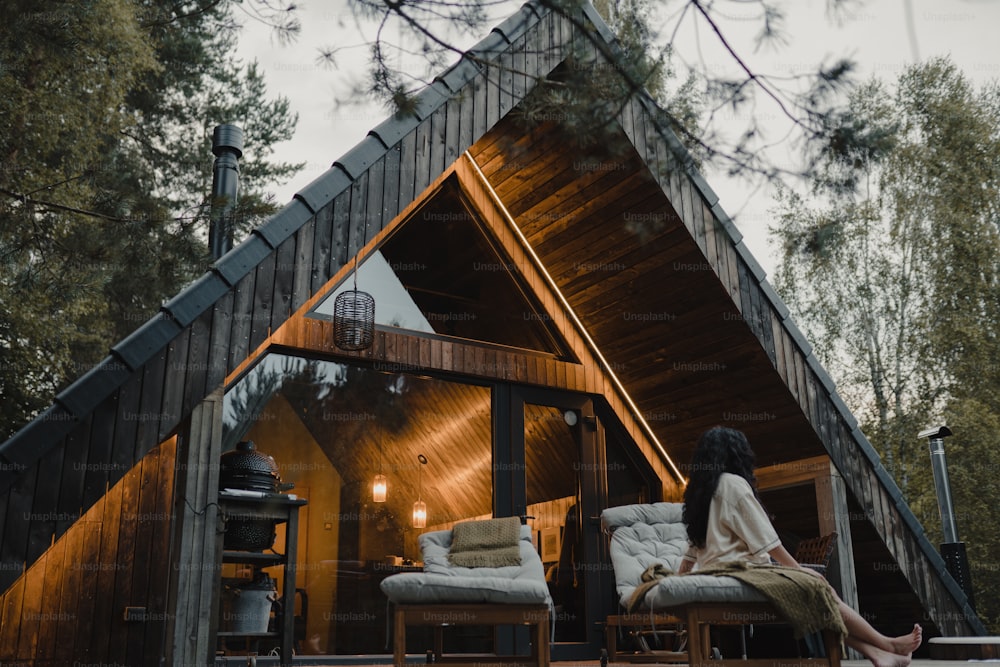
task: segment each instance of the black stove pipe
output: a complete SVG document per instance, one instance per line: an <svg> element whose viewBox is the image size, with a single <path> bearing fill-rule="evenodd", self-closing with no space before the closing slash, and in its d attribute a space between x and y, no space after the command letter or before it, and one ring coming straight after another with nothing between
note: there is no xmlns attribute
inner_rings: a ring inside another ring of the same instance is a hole
<svg viewBox="0 0 1000 667"><path fill-rule="evenodd" d="M236 205L239 185L239 159L243 153L243 133L240 127L230 124L224 124L214 127L212 152L216 157L213 168L209 240L210 250L213 260L217 260L233 247L233 231L231 221L231 214Z"/></svg>
<svg viewBox="0 0 1000 667"><path fill-rule="evenodd" d="M958 540L957 521L955 515L944 449L944 438L953 434L947 426L938 426L921 431L918 437L928 437L932 470L941 518L944 540L940 547L941 554L950 573L966 594L970 606L974 607L973 589L967 555L964 543Z"/></svg>

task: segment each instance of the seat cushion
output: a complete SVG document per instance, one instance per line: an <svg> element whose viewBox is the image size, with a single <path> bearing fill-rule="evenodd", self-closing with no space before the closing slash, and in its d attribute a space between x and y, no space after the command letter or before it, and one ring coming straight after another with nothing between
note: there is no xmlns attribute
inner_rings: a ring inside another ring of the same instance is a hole
<svg viewBox="0 0 1000 667"><path fill-rule="evenodd" d="M403 573L389 576L381 582L380 587L390 600L398 604L498 603L503 604L550 604L549 593L544 581L522 580L492 576L453 576L424 572L420 573Z"/></svg>
<svg viewBox="0 0 1000 667"><path fill-rule="evenodd" d="M522 564L494 568L482 567L471 568L452 565L448 559L448 551L451 545L451 530L423 533L419 538L424 564L424 572L391 575L381 582L380 587L391 601L403 604L460 603L551 604L551 598L544 577L544 570L538 554L531 540L531 528L522 525L518 545Z"/></svg>
<svg viewBox="0 0 1000 667"><path fill-rule="evenodd" d="M642 582L641 576L648 567L661 563L673 571L677 571L688 546L686 527L682 520L682 503L651 503L608 508L602 514L602 524L606 530L613 530L610 541L610 554L615 576L617 593L622 606L627 607L634 591ZM734 602L767 601L764 597L752 587L732 577L691 574L680 576L671 576L663 579L645 594L643 608L655 610L695 602Z"/></svg>

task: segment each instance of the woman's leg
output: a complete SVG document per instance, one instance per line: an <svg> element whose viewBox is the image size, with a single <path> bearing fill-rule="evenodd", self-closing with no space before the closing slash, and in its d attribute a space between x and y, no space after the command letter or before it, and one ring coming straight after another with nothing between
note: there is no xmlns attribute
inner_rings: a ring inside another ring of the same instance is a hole
<svg viewBox="0 0 1000 667"><path fill-rule="evenodd" d="M879 632L865 619L852 608L845 604L830 583L823 578L835 600L848 633L846 640L847 645L859 651L877 667L906 667L910 664L912 652L922 644L922 627L916 623L910 633L895 637L889 637Z"/></svg>
<svg viewBox="0 0 1000 667"><path fill-rule="evenodd" d="M911 654L922 644L922 627L917 623L909 634L896 637L889 637L880 633L865 619L853 609L842 601L831 586L835 598L849 636L845 640L846 644L858 651L873 663L874 667L909 667L911 660Z"/></svg>
<svg viewBox="0 0 1000 667"><path fill-rule="evenodd" d="M917 623L909 634L896 637L888 637L878 632L861 616L837 597L839 608L850 638L871 646L885 652L902 656L909 655L920 646L922 639L922 629Z"/></svg>

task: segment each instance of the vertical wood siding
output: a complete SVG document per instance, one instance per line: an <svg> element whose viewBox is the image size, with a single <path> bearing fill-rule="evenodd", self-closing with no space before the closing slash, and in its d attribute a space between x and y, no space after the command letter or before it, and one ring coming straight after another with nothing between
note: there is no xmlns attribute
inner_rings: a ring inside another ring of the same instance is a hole
<svg viewBox="0 0 1000 667"><path fill-rule="evenodd" d="M169 570L168 550L173 496L175 442L172 438L151 451L78 520L0 597L0 664L66 665L72 662L141 665L158 665L164 624L166 583ZM143 606L151 616L146 622L125 623L123 616L125 606Z"/></svg>

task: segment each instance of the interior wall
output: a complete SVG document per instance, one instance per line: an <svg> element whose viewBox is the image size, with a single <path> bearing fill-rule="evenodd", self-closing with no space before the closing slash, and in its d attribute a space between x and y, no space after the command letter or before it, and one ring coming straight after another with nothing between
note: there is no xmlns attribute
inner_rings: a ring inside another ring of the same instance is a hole
<svg viewBox="0 0 1000 667"><path fill-rule="evenodd" d="M328 634L341 610L336 609L338 546L341 514L340 503L342 481L337 471L284 397L277 395L271 400L244 438L254 441L258 450L273 457L278 465L282 482L295 484L289 492L309 501L300 511L300 518L296 587L304 589L308 597L308 612L306 632L309 653L326 653L334 638ZM280 528L274 550L284 551L284 533ZM281 572L279 568L274 568L272 577Z"/></svg>
<svg viewBox="0 0 1000 667"><path fill-rule="evenodd" d="M153 449L62 535L0 598L0 664L37 665L100 664L159 665L167 613L166 606L176 444L173 437ZM126 606L134 609L135 620L125 621Z"/></svg>

